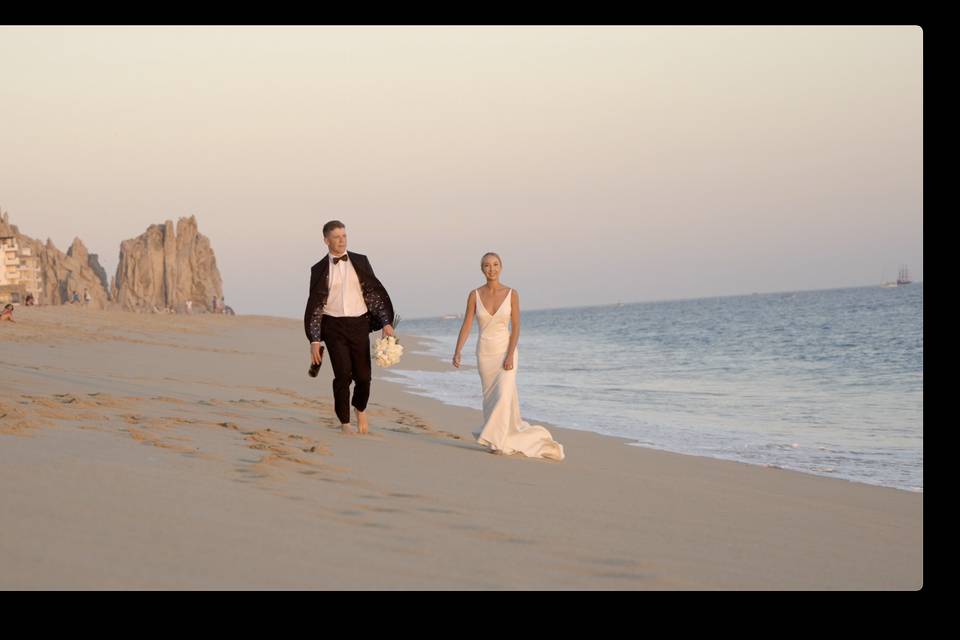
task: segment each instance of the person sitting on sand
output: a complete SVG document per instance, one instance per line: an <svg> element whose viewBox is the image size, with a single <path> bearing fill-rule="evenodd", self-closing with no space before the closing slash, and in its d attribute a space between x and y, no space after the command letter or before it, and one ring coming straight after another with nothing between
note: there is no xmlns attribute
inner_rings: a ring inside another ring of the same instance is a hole
<svg viewBox="0 0 960 640"><path fill-rule="evenodd" d="M16 322L13 318L13 314L14 308L13 304L7 303L0 314L0 321L5 321Z"/></svg>
<svg viewBox="0 0 960 640"><path fill-rule="evenodd" d="M35 299L33 295L34 294L28 294L26 297L25 302L25 306L35 306Z"/></svg>

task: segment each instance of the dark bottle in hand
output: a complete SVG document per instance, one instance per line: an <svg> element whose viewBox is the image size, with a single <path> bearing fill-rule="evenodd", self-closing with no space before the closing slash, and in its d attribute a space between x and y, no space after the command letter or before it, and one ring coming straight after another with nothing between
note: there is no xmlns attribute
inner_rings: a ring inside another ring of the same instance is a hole
<svg viewBox="0 0 960 640"><path fill-rule="evenodd" d="M317 377L318 374L321 367L324 350L324 346L320 346L320 363L314 364L312 362L308 370L308 375L313 378Z"/></svg>

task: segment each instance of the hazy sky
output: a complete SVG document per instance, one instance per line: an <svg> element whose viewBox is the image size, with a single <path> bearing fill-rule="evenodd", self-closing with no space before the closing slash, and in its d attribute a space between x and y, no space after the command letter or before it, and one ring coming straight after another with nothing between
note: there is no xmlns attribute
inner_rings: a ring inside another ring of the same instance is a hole
<svg viewBox="0 0 960 640"><path fill-rule="evenodd" d="M915 280L922 280L922 30L904 27L0 27L0 205L22 232L65 248L78 235L113 276L121 240L137 236L150 224L193 214L216 252L227 303L240 312L302 317L311 265L326 254L320 227L333 217L347 224L349 250L367 254L401 314L410 317L462 312L468 290L483 283L478 261L485 251L498 251L504 260L503 282L518 289L525 309L877 284L906 262Z"/></svg>

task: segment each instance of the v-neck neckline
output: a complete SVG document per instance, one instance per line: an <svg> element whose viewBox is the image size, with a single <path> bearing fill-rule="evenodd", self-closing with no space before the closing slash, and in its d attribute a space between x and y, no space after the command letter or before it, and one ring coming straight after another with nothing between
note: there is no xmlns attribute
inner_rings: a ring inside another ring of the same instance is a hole
<svg viewBox="0 0 960 640"><path fill-rule="evenodd" d="M495 312L491 313L487 310L482 300L479 296L479 289L476 289L476 294L481 307L483 307L484 311L491 317L496 315L502 307L506 300L510 296L509 292L500 303ZM512 291L509 287L508 292Z"/></svg>

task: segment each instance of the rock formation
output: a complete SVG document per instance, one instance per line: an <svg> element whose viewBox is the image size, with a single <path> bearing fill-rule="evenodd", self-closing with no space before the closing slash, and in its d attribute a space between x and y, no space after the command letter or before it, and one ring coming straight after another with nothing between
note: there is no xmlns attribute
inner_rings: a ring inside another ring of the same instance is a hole
<svg viewBox="0 0 960 640"><path fill-rule="evenodd" d="M67 256L76 257L81 263L85 263L98 277L105 292L109 290L106 271L99 263L98 254L89 254L86 248L79 238L75 238L72 245L67 252Z"/></svg>
<svg viewBox="0 0 960 640"><path fill-rule="evenodd" d="M139 311L161 311L168 308L183 312L187 299L192 300L192 311L210 310L213 296L222 301L222 280L216 265L216 260L208 238L198 232L195 216L178 219L175 233L173 222L168 220L163 224L151 225L141 236L121 242L119 262L111 288L112 297L124 310Z"/></svg>
<svg viewBox="0 0 960 640"><path fill-rule="evenodd" d="M21 233L16 225L9 224L9 218L5 215L3 219L5 229L10 232L15 240L21 264L40 269L36 275L37 296L39 305L53 305L69 303L75 290L82 301L85 288L91 294L91 307L106 308L109 298L108 291L104 285L104 279L96 272L99 265L95 254L90 255L79 239L74 240L74 244L71 250L75 255L65 254L55 247L50 239L43 243Z"/></svg>

